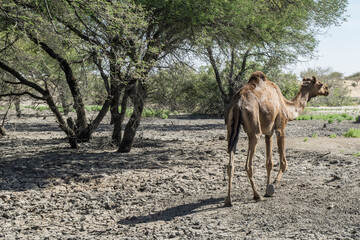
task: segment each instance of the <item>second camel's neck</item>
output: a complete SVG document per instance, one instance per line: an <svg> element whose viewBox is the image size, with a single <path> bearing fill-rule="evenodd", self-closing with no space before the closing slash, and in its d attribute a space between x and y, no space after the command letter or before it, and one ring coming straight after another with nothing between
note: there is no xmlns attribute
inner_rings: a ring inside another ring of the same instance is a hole
<svg viewBox="0 0 360 240"><path fill-rule="evenodd" d="M310 100L309 95L310 97L309 92L303 90L305 89L301 88L300 92L297 95L292 101L287 100L285 101L287 110L289 115L289 119L290 121L293 120L299 116L302 112L306 106L308 101Z"/></svg>

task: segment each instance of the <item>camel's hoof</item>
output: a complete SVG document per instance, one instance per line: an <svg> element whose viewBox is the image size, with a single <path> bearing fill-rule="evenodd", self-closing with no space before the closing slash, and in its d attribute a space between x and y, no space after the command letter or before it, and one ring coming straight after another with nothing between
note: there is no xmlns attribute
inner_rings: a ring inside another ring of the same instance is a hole
<svg viewBox="0 0 360 240"><path fill-rule="evenodd" d="M275 192L275 185L271 184L270 183L267 187L265 197L271 197Z"/></svg>
<svg viewBox="0 0 360 240"><path fill-rule="evenodd" d="M231 202L230 201L226 201L224 205L224 207L232 207L233 206Z"/></svg>
<svg viewBox="0 0 360 240"><path fill-rule="evenodd" d="M259 196L254 196L253 200L254 199L257 203L258 202L265 200L261 197Z"/></svg>

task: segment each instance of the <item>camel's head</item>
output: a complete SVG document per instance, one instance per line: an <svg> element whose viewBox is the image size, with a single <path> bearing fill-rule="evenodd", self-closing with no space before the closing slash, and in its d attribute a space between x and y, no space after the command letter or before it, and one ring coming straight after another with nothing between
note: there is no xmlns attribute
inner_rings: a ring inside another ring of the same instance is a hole
<svg viewBox="0 0 360 240"><path fill-rule="evenodd" d="M324 83L320 81L315 77L314 76L311 78L303 78L303 86L308 88L310 93L310 97L315 97L320 95L327 96L329 95L329 87Z"/></svg>

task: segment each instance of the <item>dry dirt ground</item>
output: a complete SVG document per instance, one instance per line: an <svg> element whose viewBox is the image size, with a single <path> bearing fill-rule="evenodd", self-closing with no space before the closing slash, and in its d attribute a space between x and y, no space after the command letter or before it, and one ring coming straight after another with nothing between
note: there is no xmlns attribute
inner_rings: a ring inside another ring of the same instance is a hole
<svg viewBox="0 0 360 240"><path fill-rule="evenodd" d="M286 140L288 167L280 186L273 197L256 202L252 199L252 191L244 169L247 145L245 134L241 133L236 160L235 177L232 194L234 207L230 208L223 207L227 183L225 171L227 160L225 134L225 127L222 119L195 119L189 118L143 119L132 153L123 154L116 153L116 148L109 143L111 128L106 118L90 143L83 143L78 150L70 149L64 137L51 116L44 119L46 112L37 113L27 111L22 119L17 119L13 112L6 126L8 135L0 139L0 239L360 239L360 158L352 155L360 151L360 140L341 136L349 128L360 128L359 124L349 121L324 125L325 121L293 121L287 125ZM261 192L265 194L265 158L264 137L258 146L255 158L255 180ZM273 154L275 166L274 177L279 166L275 140ZM330 138L330 134L336 134L338 138ZM312 137L316 132L317 138Z"/></svg>

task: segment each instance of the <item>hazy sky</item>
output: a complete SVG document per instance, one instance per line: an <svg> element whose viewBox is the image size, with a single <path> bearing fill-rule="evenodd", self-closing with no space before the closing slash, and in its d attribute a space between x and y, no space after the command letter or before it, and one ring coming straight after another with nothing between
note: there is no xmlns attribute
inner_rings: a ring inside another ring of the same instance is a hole
<svg viewBox="0 0 360 240"><path fill-rule="evenodd" d="M319 58L306 63L299 63L294 68L288 68L298 74L308 68L320 67L325 68L329 67L334 71L340 72L347 76L360 71L360 0L349 0L348 9L347 13L348 17L347 22L345 22L339 27L333 27L324 35L318 37L319 42L318 51Z"/></svg>

